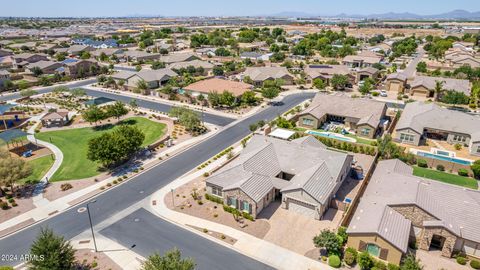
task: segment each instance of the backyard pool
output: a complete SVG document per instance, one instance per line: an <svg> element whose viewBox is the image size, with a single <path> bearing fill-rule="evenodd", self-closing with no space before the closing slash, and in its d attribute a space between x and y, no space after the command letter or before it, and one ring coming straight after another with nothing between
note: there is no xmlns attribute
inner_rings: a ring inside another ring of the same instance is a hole
<svg viewBox="0 0 480 270"><path fill-rule="evenodd" d="M472 161L465 159L464 159L442 155L429 153L429 152L417 151L415 155L440 160L452 162L463 165L471 165L472 163Z"/></svg>
<svg viewBox="0 0 480 270"><path fill-rule="evenodd" d="M340 134L329 132L322 132L310 130L309 130L305 132L305 133L318 136L335 139L348 142L356 142L356 139L347 137Z"/></svg>

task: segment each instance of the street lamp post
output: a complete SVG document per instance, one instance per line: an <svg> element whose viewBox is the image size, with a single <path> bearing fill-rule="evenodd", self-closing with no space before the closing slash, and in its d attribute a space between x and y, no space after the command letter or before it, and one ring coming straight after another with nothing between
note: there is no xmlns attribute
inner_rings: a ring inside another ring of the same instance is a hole
<svg viewBox="0 0 480 270"><path fill-rule="evenodd" d="M174 200L174 190L172 187L171 191L172 201L172 206L175 207Z"/></svg>
<svg viewBox="0 0 480 270"><path fill-rule="evenodd" d="M93 227L91 216L89 208L89 204L95 203L96 201L97 200L93 200L89 202L86 205L88 215L89 219L90 226L93 239L94 244L95 252L98 252L95 238Z"/></svg>

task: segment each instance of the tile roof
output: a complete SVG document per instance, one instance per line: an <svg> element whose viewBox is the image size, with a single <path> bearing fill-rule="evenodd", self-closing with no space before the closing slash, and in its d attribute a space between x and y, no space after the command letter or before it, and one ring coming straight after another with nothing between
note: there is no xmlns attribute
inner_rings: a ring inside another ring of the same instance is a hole
<svg viewBox="0 0 480 270"><path fill-rule="evenodd" d="M275 188L285 191L301 189L308 193L320 203L326 204L329 197L334 190L344 165L351 160L351 156L346 154L329 150L317 140L312 137L303 138L291 141L287 141L270 137L254 135L238 157L207 179L207 183L219 186L226 190L239 188L258 203L269 191ZM283 180L277 177L280 172L296 175L289 181ZM312 139L318 142L313 143Z"/></svg>
<svg viewBox="0 0 480 270"><path fill-rule="evenodd" d="M414 80L411 84L411 88L417 87L419 86L423 86L430 90L436 89L435 88L437 81L443 82L442 88L446 90L452 90L463 93L469 96L471 92L471 83L467 80L448 78L439 77L421 76L416 76Z"/></svg>
<svg viewBox="0 0 480 270"><path fill-rule="evenodd" d="M406 253L411 225L410 221L392 209L399 205L416 205L437 219L425 221L423 226L441 226L462 238L480 243L480 195L480 191L465 188L419 177L413 176L413 169L401 161L394 159L379 162L374 172L349 226L347 233L376 233Z"/></svg>
<svg viewBox="0 0 480 270"><path fill-rule="evenodd" d="M251 90L253 88L250 84L217 78L210 78L212 79L207 79L196 82L184 87L185 90L191 90L189 91L199 92L207 94L211 92L223 93L224 91L228 91L232 93L236 96L240 96L244 93Z"/></svg>
<svg viewBox="0 0 480 270"><path fill-rule="evenodd" d="M253 81L261 81L278 79L282 78L286 76L292 77L292 76L285 67L247 67L243 75L245 76L249 76Z"/></svg>

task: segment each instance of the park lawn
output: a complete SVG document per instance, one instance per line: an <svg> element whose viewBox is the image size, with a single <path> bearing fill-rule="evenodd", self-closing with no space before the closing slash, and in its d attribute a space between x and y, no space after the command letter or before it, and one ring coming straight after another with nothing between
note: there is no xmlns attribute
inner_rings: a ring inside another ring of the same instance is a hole
<svg viewBox="0 0 480 270"><path fill-rule="evenodd" d="M99 163L87 160L88 144L89 140L102 134L110 131L116 126L112 125L107 125L98 130L91 127L56 131L37 133L35 136L39 139L44 141L53 143L62 151L64 158L60 167L50 181L58 181L89 178L99 174ZM167 128L165 124L156 122L140 117L131 117L121 122L138 127L145 135L145 139L142 146L146 146L158 140L167 132Z"/></svg>
<svg viewBox="0 0 480 270"><path fill-rule="evenodd" d="M49 155L31 160L27 162L32 168L32 174L29 176L21 180L21 183L32 182L37 182L42 178L43 178L48 171L50 169L54 162L53 157Z"/></svg>
<svg viewBox="0 0 480 270"><path fill-rule="evenodd" d="M473 189L478 189L478 185L477 180L471 178L448 173L420 167L414 166L413 174L417 176L439 181L450 184L456 185Z"/></svg>

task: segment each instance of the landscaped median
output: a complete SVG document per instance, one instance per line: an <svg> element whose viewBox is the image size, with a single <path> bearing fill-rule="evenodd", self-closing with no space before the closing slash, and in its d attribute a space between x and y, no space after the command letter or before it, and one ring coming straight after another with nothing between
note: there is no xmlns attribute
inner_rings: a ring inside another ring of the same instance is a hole
<svg viewBox="0 0 480 270"><path fill-rule="evenodd" d="M58 181L89 178L98 175L99 164L87 159L88 143L90 139L101 135L114 129L119 125L123 124L128 125L135 126L144 133L145 139L142 146L146 146L160 139L167 131L166 124L156 122L140 117L132 117L122 121L115 125L111 124L97 127L92 127L72 129L38 133L34 136L40 140L52 143L62 151L64 158L60 167L49 181Z"/></svg>

